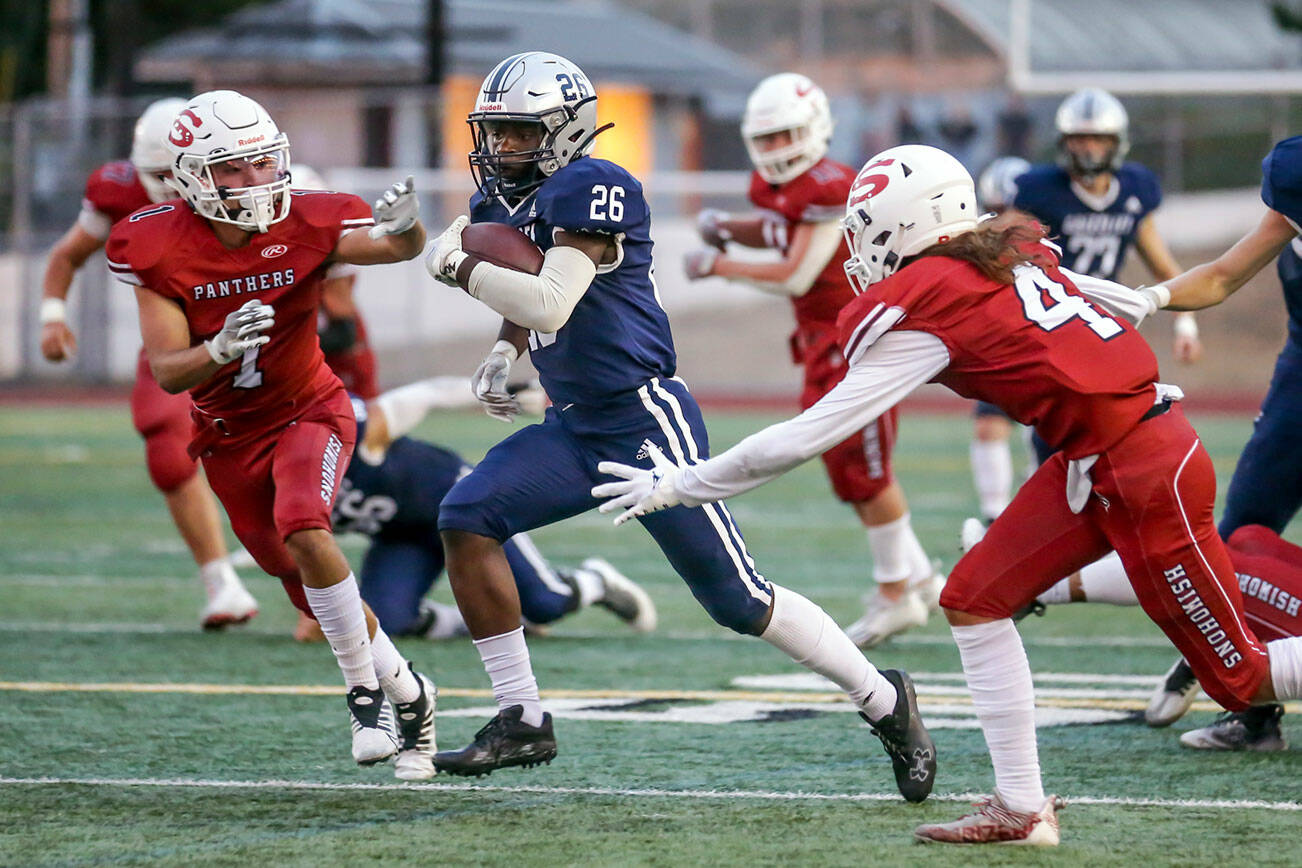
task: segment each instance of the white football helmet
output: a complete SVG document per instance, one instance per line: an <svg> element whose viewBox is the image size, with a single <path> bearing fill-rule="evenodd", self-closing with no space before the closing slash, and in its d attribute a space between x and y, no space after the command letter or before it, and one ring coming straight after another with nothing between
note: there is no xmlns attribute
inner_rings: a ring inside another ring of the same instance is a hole
<svg viewBox="0 0 1302 868"><path fill-rule="evenodd" d="M590 152L596 136L614 124L597 127L597 96L591 82L577 65L558 55L537 50L513 55L500 62L486 77L477 96L475 108L468 116L474 148L469 155L470 168L480 188L495 194L518 196L537 186L573 160ZM498 153L494 133L497 124L505 122L537 123L540 127L540 143L536 150Z"/></svg>
<svg viewBox="0 0 1302 868"><path fill-rule="evenodd" d="M748 98L741 127L741 132L752 164L763 179L771 184L782 184L799 176L816 164L826 155L833 128L828 100L823 90L805 76L797 73L779 73L762 80ZM761 148L758 138L782 131L790 131L791 143L785 146L769 149Z"/></svg>
<svg viewBox="0 0 1302 868"><path fill-rule="evenodd" d="M986 167L979 177L977 184L978 199L982 208L988 211L1001 211L1011 206L1017 192L1016 179L1031 168L1031 164L1023 158L1014 156L998 157Z"/></svg>
<svg viewBox="0 0 1302 868"><path fill-rule="evenodd" d="M194 96L178 113L167 140L172 159L171 184L201 216L214 221L235 225L248 231L264 232L273 224L287 218L290 207L290 164L288 139L259 103L235 91L217 90ZM263 184L233 188L217 185L212 174L212 166L233 161L274 169L274 180Z"/></svg>
<svg viewBox="0 0 1302 868"><path fill-rule="evenodd" d="M1058 145L1058 163L1071 174L1091 177L1103 172L1120 168L1129 149L1127 112L1120 102L1107 91L1096 88L1085 88L1070 95L1060 104L1055 117L1055 125L1059 134ZM1103 135L1115 137L1116 144L1103 159L1096 162L1070 151L1066 146L1066 138L1073 135Z"/></svg>
<svg viewBox="0 0 1302 868"><path fill-rule="evenodd" d="M901 145L882 152L868 160L852 185L842 226L851 255L843 265L855 291L861 293L871 285L895 273L903 259L975 228L979 217L972 177L959 161L945 151L925 145Z"/></svg>
<svg viewBox="0 0 1302 868"><path fill-rule="evenodd" d="M135 123L130 159L143 186L152 202L157 203L175 197L175 191L159 176L164 176L171 171L172 159L166 140L176 116L186 106L186 100L179 98L166 98L155 101L149 105Z"/></svg>

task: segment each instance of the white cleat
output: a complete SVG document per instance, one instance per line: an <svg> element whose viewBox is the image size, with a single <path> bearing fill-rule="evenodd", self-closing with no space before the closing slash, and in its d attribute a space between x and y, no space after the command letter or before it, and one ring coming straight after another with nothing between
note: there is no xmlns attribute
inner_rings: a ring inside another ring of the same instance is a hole
<svg viewBox="0 0 1302 868"><path fill-rule="evenodd" d="M418 604L419 623L415 630L421 638L435 641L469 636L469 630L457 606L442 603L424 597Z"/></svg>
<svg viewBox="0 0 1302 868"><path fill-rule="evenodd" d="M916 593L927 608L928 613L934 613L940 611L940 597L946 581L946 576L938 570L939 563L937 563L931 576L921 581L910 584L910 590Z"/></svg>
<svg viewBox="0 0 1302 868"><path fill-rule="evenodd" d="M200 618L202 628L206 630L220 630L230 625L245 623L258 613L258 605L255 599L237 579L233 582L227 582L210 594L208 601L201 611Z"/></svg>
<svg viewBox="0 0 1302 868"><path fill-rule="evenodd" d="M368 766L383 762L393 756L398 750L392 707L380 689L371 690L361 685L352 688L347 695L352 733L352 755L357 764Z"/></svg>
<svg viewBox="0 0 1302 868"><path fill-rule="evenodd" d="M1161 684L1151 698L1144 712L1145 721L1151 727L1166 727L1178 720L1189 710L1199 691L1199 684L1192 670L1183 658L1179 658L1167 672Z"/></svg>
<svg viewBox="0 0 1302 868"><path fill-rule="evenodd" d="M977 518L969 517L963 521L960 533L960 543L962 552L966 553L982 540L987 530L987 525Z"/></svg>
<svg viewBox="0 0 1302 868"><path fill-rule="evenodd" d="M413 669L413 673L421 687L421 695L411 703L395 703L394 710L399 740L399 751L395 760L394 776L400 780L419 781L431 779L436 772L432 759L436 751L435 734L435 709L437 698L437 688L427 677Z"/></svg>
<svg viewBox="0 0 1302 868"><path fill-rule="evenodd" d="M920 825L914 829L915 840L927 843L978 844L1004 844L1030 846L1057 846L1060 840L1057 812L1065 803L1059 796L1049 795L1038 812L1017 812L1009 809L997 793L977 803L978 810L949 823Z"/></svg>
<svg viewBox="0 0 1302 868"><path fill-rule="evenodd" d="M888 638L912 628L924 625L928 619L928 606L916 591L908 590L896 601L887 600L879 590L868 598L864 615L845 629L847 636L859 647L868 648L879 644Z"/></svg>
<svg viewBox="0 0 1302 868"><path fill-rule="evenodd" d="M639 633L649 633L655 629L658 619L656 609L648 594L638 585L604 559L593 557L583 561L578 568L595 573L601 577L604 593L595 603L609 610Z"/></svg>

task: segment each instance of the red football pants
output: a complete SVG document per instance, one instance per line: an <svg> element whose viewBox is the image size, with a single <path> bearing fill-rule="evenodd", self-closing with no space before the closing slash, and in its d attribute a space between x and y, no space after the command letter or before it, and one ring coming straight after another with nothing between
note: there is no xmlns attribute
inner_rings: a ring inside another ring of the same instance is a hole
<svg viewBox="0 0 1302 868"><path fill-rule="evenodd" d="M163 390L153 377L143 347L139 353L135 383L131 392L130 405L134 427L144 439L147 467L151 482L162 492L169 493L194 477L198 470L197 463L187 455L186 449L191 433L190 407L191 399L187 393L171 394Z"/></svg>
<svg viewBox="0 0 1302 868"><path fill-rule="evenodd" d="M347 393L340 389L282 429L256 434L236 431L230 442L218 441L202 458L211 487L225 508L237 537L264 571L280 579L297 609L311 616L296 565L283 541L295 532L307 529L331 530L331 510L338 487L351 458L356 436L356 425Z"/></svg>
<svg viewBox="0 0 1302 868"><path fill-rule="evenodd" d="M945 608L996 619L1008 617L1056 582L1114 549L1118 552L1142 607L1186 658L1207 694L1228 709L1245 709L1269 671L1268 655L1245 621L1243 603L1230 556L1216 532L1213 517L1215 478L1211 461L1177 404L1169 412L1138 424L1124 439L1100 455L1091 472L1092 493L1082 513L1073 515L1066 502L1067 461L1060 452L1039 468L989 529L984 539L962 558L951 573L940 601Z"/></svg>
<svg viewBox="0 0 1302 868"><path fill-rule="evenodd" d="M1237 577L1249 626L1262 642L1302 635L1302 548L1284 540L1270 528L1258 525L1246 525L1235 530L1226 542Z"/></svg>

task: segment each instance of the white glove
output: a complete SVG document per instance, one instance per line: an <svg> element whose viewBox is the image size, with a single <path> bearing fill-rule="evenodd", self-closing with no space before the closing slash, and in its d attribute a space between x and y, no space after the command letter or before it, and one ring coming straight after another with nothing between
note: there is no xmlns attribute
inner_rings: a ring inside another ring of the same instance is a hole
<svg viewBox="0 0 1302 868"><path fill-rule="evenodd" d="M419 215L419 201L414 191L414 177L409 175L404 182L395 183L378 198L373 207L373 213L375 224L368 232L370 239L378 239L384 236L404 233L415 224Z"/></svg>
<svg viewBox="0 0 1302 868"><path fill-rule="evenodd" d="M241 357L246 351L267 344L271 338L263 333L274 325L274 309L270 306L255 299L247 302L241 307L227 316L223 328L211 339L204 342L204 346L214 361L220 365L225 365Z"/></svg>
<svg viewBox="0 0 1302 868"><path fill-rule="evenodd" d="M471 383L473 393L490 417L509 423L521 410L519 403L507 390L507 380L512 365L519 352L510 342L500 340L481 363L473 375Z"/></svg>
<svg viewBox="0 0 1302 868"><path fill-rule="evenodd" d="M722 251L724 250L726 243L732 239L732 233L721 224L732 217L728 212L717 209L707 208L698 213L696 221L696 228L703 242Z"/></svg>
<svg viewBox="0 0 1302 868"><path fill-rule="evenodd" d="M435 239L425 260L425 267L432 277L441 282L451 286L458 286L456 279L457 270L468 255L462 250L461 236L463 231L470 222L468 217L462 215L457 218Z"/></svg>
<svg viewBox="0 0 1302 868"><path fill-rule="evenodd" d="M685 273L689 280L698 280L712 275L715 263L719 254L716 250L709 248L688 251L684 256L683 263Z"/></svg>
<svg viewBox="0 0 1302 868"><path fill-rule="evenodd" d="M654 467L649 470L616 462L604 461L599 463L597 468L600 473L621 477L622 481L599 484L591 489L591 494L598 498L610 498L599 506L600 513L607 513L620 509L626 510L613 520L617 527L630 519L682 504L677 485L682 470L667 458L655 444L648 440L642 444L652 461Z"/></svg>

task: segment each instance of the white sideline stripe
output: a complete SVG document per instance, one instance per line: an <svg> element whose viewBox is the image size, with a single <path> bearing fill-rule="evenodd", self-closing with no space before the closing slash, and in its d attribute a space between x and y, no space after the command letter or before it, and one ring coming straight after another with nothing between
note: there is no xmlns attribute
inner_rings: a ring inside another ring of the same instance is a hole
<svg viewBox="0 0 1302 868"><path fill-rule="evenodd" d="M342 783L281 780L241 781L197 779L0 777L0 786L63 786L67 785L133 787L244 789L274 789L308 791L361 791L476 792L522 794L651 797L706 800L818 801L832 802L900 802L898 793L818 793L744 790L674 790L643 788L519 786L501 786L470 783L456 784ZM1302 811L1302 803L1284 801L1185 799L1150 799L1102 796L1065 796L1068 804L1192 809ZM930 800L949 802L970 802L983 797L977 793L931 794Z"/></svg>

